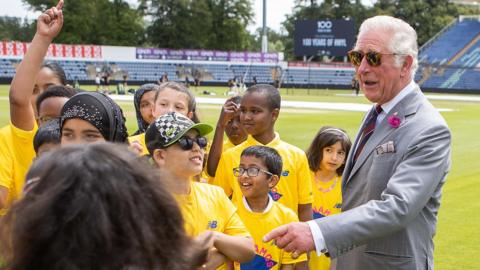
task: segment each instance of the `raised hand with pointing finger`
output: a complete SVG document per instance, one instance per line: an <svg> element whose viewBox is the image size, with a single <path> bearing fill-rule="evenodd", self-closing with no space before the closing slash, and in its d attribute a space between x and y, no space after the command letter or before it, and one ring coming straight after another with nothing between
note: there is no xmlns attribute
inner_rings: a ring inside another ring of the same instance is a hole
<svg viewBox="0 0 480 270"><path fill-rule="evenodd" d="M56 6L49 9L40 15L37 21L37 33L35 34L42 36L50 38L51 41L58 35L63 25L63 14L62 10L64 2L60 0Z"/></svg>

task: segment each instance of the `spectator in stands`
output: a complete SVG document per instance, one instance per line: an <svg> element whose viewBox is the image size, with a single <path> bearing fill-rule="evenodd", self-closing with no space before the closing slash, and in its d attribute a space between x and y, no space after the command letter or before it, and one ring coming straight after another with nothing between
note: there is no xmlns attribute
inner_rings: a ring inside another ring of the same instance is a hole
<svg viewBox="0 0 480 270"><path fill-rule="evenodd" d="M195 270L203 264L206 259L207 251L205 247L211 239L201 243L191 240L186 234L180 209L164 183L168 180L160 176L152 166L129 151L125 147L107 143L66 147L47 154L36 161L36 165L40 168L37 180L26 194L24 199L16 204L2 222L1 235L2 266L12 270L33 269L150 269Z"/></svg>
<svg viewBox="0 0 480 270"><path fill-rule="evenodd" d="M35 35L13 78L9 95L10 109L10 124L0 130L0 176L0 212L1 216L12 202L20 198L26 173L35 155L33 144L33 138L38 128L36 121L37 112L36 101L38 95L43 92L51 85L63 85L67 83L65 74L58 64L50 63L42 64L44 58L49 46L53 39L61 30L63 23L63 15L61 9L64 1L60 1L58 5L48 10L39 16Z"/></svg>
<svg viewBox="0 0 480 270"><path fill-rule="evenodd" d="M239 108L241 100L241 96L237 96L227 99L223 106L218 119L212 144L208 153L207 170L207 175L214 178L221 154L229 149L234 147L240 144L246 140L248 135L240 122L240 113ZM227 136L227 140L224 141L224 132Z"/></svg>
<svg viewBox="0 0 480 270"><path fill-rule="evenodd" d="M296 255L315 250L318 254L328 252L331 258L337 258L336 269L392 269L396 270L419 269L433 269L434 238L442 190L450 165L451 134L445 121L424 95L414 79L418 63L417 35L414 29L403 20L387 16L376 16L366 20L361 24L354 49L348 53L354 67L365 97L374 104L366 116L347 160L343 176L342 213L317 219L307 223L292 223L279 227L264 237L265 242L274 240L277 246Z"/></svg>
<svg viewBox="0 0 480 270"><path fill-rule="evenodd" d="M151 84L144 84L135 92L134 97L134 103L136 114L138 129L132 136L138 135L145 132L149 124L150 124L156 119L153 115L154 102L155 98L156 91L159 89L159 85L150 83Z"/></svg>
<svg viewBox="0 0 480 270"><path fill-rule="evenodd" d="M61 113L61 121L60 125L61 133L61 145L92 143L100 141L105 141L122 143L126 143L128 135L125 123L125 118L121 108L110 98L105 94L94 92L83 92L77 94L68 100L63 107Z"/></svg>
<svg viewBox="0 0 480 270"><path fill-rule="evenodd" d="M272 191L272 195L273 199L292 209L298 215L300 220L306 221L312 219L312 213L311 204L313 200L312 193L311 176L306 155L302 150L281 140L279 135L275 130L275 124L278 118L280 111L281 99L279 91L271 85L261 84L257 84L247 89L246 93L242 98L240 108L240 120L246 131L249 135L246 141L237 146L222 153L215 175L213 183L223 188L227 196L232 196L233 202L237 205L242 203L242 194L238 182L233 175L232 170L239 166L241 152L247 147L255 145L263 145L271 147L277 150L281 156L283 161L283 167L282 180Z"/></svg>
<svg viewBox="0 0 480 270"><path fill-rule="evenodd" d="M204 136L212 131L212 127L202 123L195 123L180 113L170 112L159 117L148 128L145 136L149 153L162 172L171 174L173 179L172 190L185 218L185 227L188 234L194 237L211 230L214 234L213 246L216 250L210 257L212 265L219 266L226 260L245 262L250 260L254 256L253 243L249 233L236 213L235 207L220 188L208 184L192 181L193 177L201 173L203 168L204 149L207 145L207 140Z"/></svg>

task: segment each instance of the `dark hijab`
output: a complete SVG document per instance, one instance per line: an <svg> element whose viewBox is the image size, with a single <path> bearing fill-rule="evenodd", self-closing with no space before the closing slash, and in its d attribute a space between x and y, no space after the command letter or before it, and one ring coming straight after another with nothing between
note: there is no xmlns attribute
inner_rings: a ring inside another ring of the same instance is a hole
<svg viewBox="0 0 480 270"><path fill-rule="evenodd" d="M75 95L68 100L63 107L61 113L61 118L60 129L61 131L66 120L75 118L84 120L96 127L107 141L114 142L127 142L128 133L125 124L125 118L121 109L111 98L103 94L95 92L82 92Z"/></svg>
<svg viewBox="0 0 480 270"><path fill-rule="evenodd" d="M158 85L151 83L147 84L142 85L138 90L137 89L134 95L134 104L135 108L138 127L138 130L132 135L137 135L145 132L149 125L143 118L140 111L141 104L141 100L144 94L151 91L155 91L158 89Z"/></svg>

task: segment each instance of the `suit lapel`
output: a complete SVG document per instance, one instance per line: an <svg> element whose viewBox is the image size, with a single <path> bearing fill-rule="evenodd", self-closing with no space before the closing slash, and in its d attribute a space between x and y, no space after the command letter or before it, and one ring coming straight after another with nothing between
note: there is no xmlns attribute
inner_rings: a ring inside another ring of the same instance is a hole
<svg viewBox="0 0 480 270"><path fill-rule="evenodd" d="M382 120L375 129L374 132L365 145L356 162L351 166L353 161L352 154L353 151L350 152L347 164L349 169L346 172L344 179L344 185L348 184L351 179L363 164L371 155L375 147L379 145L381 141L392 133L398 128L391 127L387 120L394 115L401 119L400 127L406 123L406 118L416 112L418 108L418 105L424 97L419 88L417 87L414 91L403 98ZM357 147L359 136L358 134L352 149ZM362 128L365 123L365 118L362 125Z"/></svg>

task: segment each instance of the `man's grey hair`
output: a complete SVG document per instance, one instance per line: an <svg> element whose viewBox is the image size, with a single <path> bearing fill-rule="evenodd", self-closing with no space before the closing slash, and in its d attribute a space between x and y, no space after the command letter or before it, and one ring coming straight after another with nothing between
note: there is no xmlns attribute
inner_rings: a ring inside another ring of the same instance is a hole
<svg viewBox="0 0 480 270"><path fill-rule="evenodd" d="M363 33L381 31L384 33L393 33L392 37L387 45L391 53L400 54L395 57L395 63L398 68L402 65L406 55L409 55L414 59L411 67L410 74L413 78L418 67L418 48L416 31L406 22L400 19L389 16L382 15L369 18L362 23L360 27L358 36L360 37Z"/></svg>

